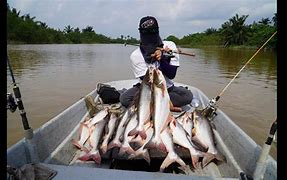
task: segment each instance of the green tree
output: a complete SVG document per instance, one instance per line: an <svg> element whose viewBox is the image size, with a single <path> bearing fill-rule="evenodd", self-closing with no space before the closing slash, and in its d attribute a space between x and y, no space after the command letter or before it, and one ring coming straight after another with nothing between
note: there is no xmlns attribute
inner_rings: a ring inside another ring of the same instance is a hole
<svg viewBox="0 0 287 180"><path fill-rule="evenodd" d="M175 42L177 45L179 43L179 39L175 36L173 35L171 35L167 37L166 40Z"/></svg>
<svg viewBox="0 0 287 180"><path fill-rule="evenodd" d="M204 32L207 36L208 35L212 34L217 33L217 29L211 27L211 28L206 29Z"/></svg>
<svg viewBox="0 0 287 180"><path fill-rule="evenodd" d="M94 31L92 26L87 26L86 28L82 29L82 31L83 33L88 32L96 32Z"/></svg>
<svg viewBox="0 0 287 180"><path fill-rule="evenodd" d="M72 32L73 30L73 28L69 25L64 28L64 32L68 34Z"/></svg>
<svg viewBox="0 0 287 180"><path fill-rule="evenodd" d="M249 34L249 26L244 24L246 20L248 16L249 15L242 15L240 18L238 14L237 14L231 18L221 26L221 32L223 36L224 44L224 46L227 46L233 44L237 45L241 45L245 42L247 41Z"/></svg>
<svg viewBox="0 0 287 180"><path fill-rule="evenodd" d="M270 18L262 18L261 21L257 22L264 25L267 25L271 23L272 22L268 19Z"/></svg>

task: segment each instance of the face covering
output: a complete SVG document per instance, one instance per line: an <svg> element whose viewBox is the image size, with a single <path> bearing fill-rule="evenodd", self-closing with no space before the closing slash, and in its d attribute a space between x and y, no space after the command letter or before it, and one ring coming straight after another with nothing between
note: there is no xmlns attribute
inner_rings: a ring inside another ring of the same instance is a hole
<svg viewBox="0 0 287 180"><path fill-rule="evenodd" d="M146 63L151 63L153 62L153 58L151 56L156 50L157 47L163 47L163 43L158 33L150 34L142 34L141 32L140 37L141 41L140 45L140 49L142 53Z"/></svg>

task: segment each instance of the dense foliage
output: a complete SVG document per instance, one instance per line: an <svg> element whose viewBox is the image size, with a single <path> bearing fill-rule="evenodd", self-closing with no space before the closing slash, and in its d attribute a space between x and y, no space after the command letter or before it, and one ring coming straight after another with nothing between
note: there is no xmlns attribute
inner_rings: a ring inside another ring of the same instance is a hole
<svg viewBox="0 0 287 180"><path fill-rule="evenodd" d="M18 11L14 8L10 9L9 5L7 4L7 36L8 43L19 43L38 44L61 43L74 43L78 44L83 43L122 43L122 44L126 42L131 44L135 44L140 43L136 39L129 36L125 37L122 34L121 38L112 39L101 34L96 33L92 26L88 26L81 30L78 27L74 28L69 25L66 26L62 32L60 29L56 30L52 28L48 27L46 23L40 21L36 21L34 16L33 18L28 14L20 16L20 11Z"/></svg>
<svg viewBox="0 0 287 180"><path fill-rule="evenodd" d="M211 27L207 29L203 32L199 33L190 34L179 39L172 35L166 38L168 40L172 40L176 39L177 44L189 47L202 45L206 46L207 45L224 46L224 47L241 45L248 46L258 47L262 45L277 29L277 13L275 13L271 21L269 18L263 18L258 22L254 22L250 25L246 25L245 22L249 15L244 15L240 16L237 14L221 25L221 28L217 29ZM276 48L277 36L275 35L266 46L269 48Z"/></svg>
<svg viewBox="0 0 287 180"><path fill-rule="evenodd" d="M7 36L8 43L21 43L36 44L59 43L74 43L78 44L83 43L120 43L137 44L140 42L133 37L120 35L121 37L114 39L101 34L96 33L93 27L88 25L81 30L77 27L75 28L68 25L61 31L60 29L49 28L45 22L37 21L28 14L20 15L20 11L18 11L14 8L10 8L7 3L7 30L8 38ZM211 27L202 32L187 35L180 39L173 35L168 36L166 39L174 42L179 45L188 47L204 45L205 46L224 46L224 47L241 45L259 47L277 30L277 12L272 19L267 18L263 18L258 22L254 22L249 26L245 22L249 15L244 15L240 16L237 14L222 24L220 28L218 29ZM276 48L277 37L276 36L266 45L270 48Z"/></svg>

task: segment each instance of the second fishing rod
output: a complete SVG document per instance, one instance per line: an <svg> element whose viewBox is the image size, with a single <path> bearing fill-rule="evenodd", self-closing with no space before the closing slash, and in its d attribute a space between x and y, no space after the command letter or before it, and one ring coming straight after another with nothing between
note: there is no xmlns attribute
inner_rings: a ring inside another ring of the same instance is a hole
<svg viewBox="0 0 287 180"><path fill-rule="evenodd" d="M276 34L277 32L276 30L265 42L260 48L256 50L256 51L252 56L244 65L231 80L222 90L216 97L210 100L208 104L202 112L202 114L206 117L211 120L216 114L217 107L216 106L216 102L220 99L223 94L231 84L242 71L250 62L263 48Z"/></svg>

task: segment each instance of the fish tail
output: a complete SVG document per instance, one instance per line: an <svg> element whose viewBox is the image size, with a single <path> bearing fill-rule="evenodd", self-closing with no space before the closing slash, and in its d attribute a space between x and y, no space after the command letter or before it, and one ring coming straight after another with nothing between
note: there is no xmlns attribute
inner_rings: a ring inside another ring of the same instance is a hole
<svg viewBox="0 0 287 180"><path fill-rule="evenodd" d="M195 169L198 169L199 165L199 162L198 164L199 160L199 156L197 155L191 155L192 164Z"/></svg>
<svg viewBox="0 0 287 180"><path fill-rule="evenodd" d="M117 147L120 147L121 145L120 141L116 140L114 140L110 142L107 147L107 150Z"/></svg>
<svg viewBox="0 0 287 180"><path fill-rule="evenodd" d="M163 152L167 152L167 150L163 142L162 142L161 138L154 136L144 147L144 148L148 147L149 148L157 148L161 151Z"/></svg>
<svg viewBox="0 0 287 180"><path fill-rule="evenodd" d="M140 132L136 129L138 128L135 128L129 132L128 135L129 136L134 136L138 134Z"/></svg>
<svg viewBox="0 0 287 180"><path fill-rule="evenodd" d="M104 155L107 151L107 148L108 140L107 136L105 134L104 139L100 147L101 150Z"/></svg>
<svg viewBox="0 0 287 180"><path fill-rule="evenodd" d="M99 151L95 151L97 152L94 152L90 154L90 158L94 160L96 163L100 165L101 163L101 157Z"/></svg>
<svg viewBox="0 0 287 180"><path fill-rule="evenodd" d="M175 162L176 162L182 166L183 168L187 166L186 165L185 163L177 154L169 152L165 159L162 163L160 167L160 172L163 172L165 168L166 168L171 164Z"/></svg>
<svg viewBox="0 0 287 180"><path fill-rule="evenodd" d="M105 144L103 144L100 148L103 154L105 154L107 151L107 145Z"/></svg>
<svg viewBox="0 0 287 180"><path fill-rule="evenodd" d="M209 147L200 140L197 136L193 136L191 139L191 141L196 147L195 148L201 151L206 152L207 152Z"/></svg>
<svg viewBox="0 0 287 180"><path fill-rule="evenodd" d="M80 142L74 139L72 139L72 144L74 145L79 149L83 148L81 147L83 146L78 143Z"/></svg>
<svg viewBox="0 0 287 180"><path fill-rule="evenodd" d="M215 159L222 162L226 162L226 159L224 155L223 155L219 152L217 152L217 154L206 153L204 157L203 156L202 165L204 167L210 163L211 161Z"/></svg>
<svg viewBox="0 0 287 180"><path fill-rule="evenodd" d="M149 153L147 149L143 149L141 148L139 149L132 154L131 153L128 157L128 159L133 159L137 157L141 157L145 159L149 165L150 163L150 158Z"/></svg>
<svg viewBox="0 0 287 180"><path fill-rule="evenodd" d="M150 166L150 157L149 153L147 149L144 149L142 155L142 156L148 163Z"/></svg>
<svg viewBox="0 0 287 180"><path fill-rule="evenodd" d="M142 130L138 132L141 137L141 138L145 140L147 137L145 130Z"/></svg>
<svg viewBox="0 0 287 180"><path fill-rule="evenodd" d="M129 146L122 146L119 151L118 155L122 156L125 152L129 154L133 154L136 152Z"/></svg>
<svg viewBox="0 0 287 180"><path fill-rule="evenodd" d="M89 153L87 153L83 155L78 158L79 160L83 161L87 161L91 159L90 155L92 154Z"/></svg>

